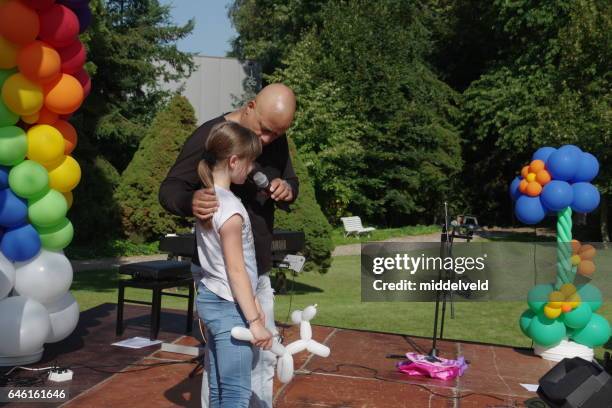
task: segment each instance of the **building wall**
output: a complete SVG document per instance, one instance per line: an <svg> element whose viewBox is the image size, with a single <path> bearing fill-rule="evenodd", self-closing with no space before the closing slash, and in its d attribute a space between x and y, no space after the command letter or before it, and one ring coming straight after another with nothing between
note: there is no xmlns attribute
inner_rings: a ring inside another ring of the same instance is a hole
<svg viewBox="0 0 612 408"><path fill-rule="evenodd" d="M235 103L244 95L246 82L250 74L259 84L259 70L257 64L250 62L242 63L235 58L195 56L194 60L196 68L190 77L181 83L167 84L168 89L175 90L182 86L182 94L187 97L194 107L198 124L235 109Z"/></svg>

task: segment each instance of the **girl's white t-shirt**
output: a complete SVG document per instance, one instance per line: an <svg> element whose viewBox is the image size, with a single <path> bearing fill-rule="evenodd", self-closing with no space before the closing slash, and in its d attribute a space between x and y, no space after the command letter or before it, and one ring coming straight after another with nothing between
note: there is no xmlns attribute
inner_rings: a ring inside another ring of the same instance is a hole
<svg viewBox="0 0 612 408"><path fill-rule="evenodd" d="M246 271L249 277L254 295L256 290L258 277L254 243L249 216L240 199L234 195L231 191L215 185L215 191L219 206L212 219L212 228L208 229L202 227L200 223L196 221L195 230L197 241L197 248L200 264L203 270L201 280L206 287L221 298L230 301L235 301L229 284L219 231L226 221L235 214L239 214L243 218L242 231L242 242Z"/></svg>

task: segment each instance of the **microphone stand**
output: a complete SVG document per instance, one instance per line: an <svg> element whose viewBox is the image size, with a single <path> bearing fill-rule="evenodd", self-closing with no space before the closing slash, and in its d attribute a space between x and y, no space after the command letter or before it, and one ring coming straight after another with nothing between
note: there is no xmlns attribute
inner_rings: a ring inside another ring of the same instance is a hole
<svg viewBox="0 0 612 408"><path fill-rule="evenodd" d="M438 327L440 327L440 333L439 338L443 339L444 328L446 313L447 300L450 300L451 310L451 319L455 318L454 310L453 291L439 290L436 293L436 300L434 318L434 325L432 339L432 347L428 355L428 361L433 362L439 362L439 351L437 347L438 333ZM444 223L442 227L440 254L444 265L444 260L448 257L453 257L452 251L454 238L460 238L465 239L469 242L473 237L469 234L462 234L458 229L459 226L453 221L450 225L452 228L449 233L449 222L447 202L444 202ZM454 282L456 277L454 269L448 270L444 270L445 279ZM443 272L440 268L438 275L438 281L442 281ZM442 308L441 319L439 319L440 301L442 301Z"/></svg>

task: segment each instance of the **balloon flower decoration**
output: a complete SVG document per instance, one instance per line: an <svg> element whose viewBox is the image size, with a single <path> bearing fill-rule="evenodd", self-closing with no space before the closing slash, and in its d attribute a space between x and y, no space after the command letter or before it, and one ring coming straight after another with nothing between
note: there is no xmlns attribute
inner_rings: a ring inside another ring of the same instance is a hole
<svg viewBox="0 0 612 408"><path fill-rule="evenodd" d="M78 37L91 23L91 12L87 0L0 0L0 328L0 365L28 364L41 359L44 344L62 340L75 329L79 316L79 307L69 291L73 276L72 266L62 251L73 240L73 227L66 215L73 202L72 191L80 181L81 171L79 164L71 155L77 143L77 133L67 119L79 108L91 88L90 78L83 67L86 59L85 49Z"/></svg>
<svg viewBox="0 0 612 408"><path fill-rule="evenodd" d="M579 356L589 359L593 357L593 348L607 343L611 333L608 321L596 312L602 305L602 294L592 283L577 284L575 281L577 274L590 279L595 272L595 248L572 239L572 211L589 214L599 206L600 198L597 188L590 183L599 173L599 163L594 156L573 145L564 145L558 149L547 147L540 148L533 155L531 162L522 168L521 175L513 180L510 186L510 193L515 203L515 214L520 221L526 224L537 224L547 215L556 215L557 245L556 282L549 284L540 284L531 289L528 295L528 308L520 318L520 329L534 341L536 353L547 359L558 360L564 357Z"/></svg>
<svg viewBox="0 0 612 408"><path fill-rule="evenodd" d="M284 347L281 343L274 341L271 351L278 356L277 373L277 377L282 383L286 383L290 382L294 375L294 368L293 355L306 350L314 354L324 358L330 356L330 349L326 346L312 339L312 330L310 322L315 316L317 312L316 305L312 305L307 307L302 311L297 310L292 313L291 317L293 324L300 324L300 339ZM249 329L242 327L234 327L231 332L232 337L245 341L252 341L253 337Z"/></svg>

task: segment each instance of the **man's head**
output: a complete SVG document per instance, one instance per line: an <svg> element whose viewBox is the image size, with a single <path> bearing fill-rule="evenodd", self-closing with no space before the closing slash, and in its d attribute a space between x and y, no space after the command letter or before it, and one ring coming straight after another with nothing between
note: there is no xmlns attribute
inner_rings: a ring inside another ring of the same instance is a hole
<svg viewBox="0 0 612 408"><path fill-rule="evenodd" d="M285 133L292 123L296 106L296 100L293 91L288 87L282 84L276 83L264 87L257 95L254 100L249 101L242 111L240 122L244 126L252 130L260 139L264 146L272 142Z"/></svg>

